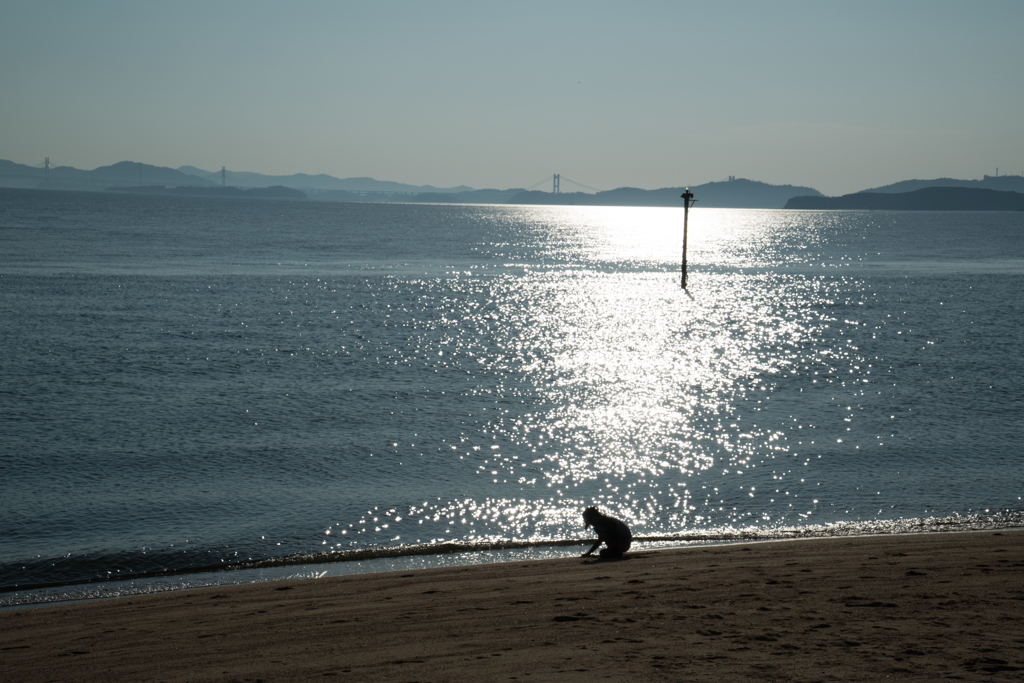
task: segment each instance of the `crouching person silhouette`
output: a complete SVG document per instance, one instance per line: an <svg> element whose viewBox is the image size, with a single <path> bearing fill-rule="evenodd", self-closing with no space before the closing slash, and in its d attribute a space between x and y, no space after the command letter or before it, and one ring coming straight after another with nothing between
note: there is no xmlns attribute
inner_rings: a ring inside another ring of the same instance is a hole
<svg viewBox="0 0 1024 683"><path fill-rule="evenodd" d="M594 544L583 556L590 556L604 542L608 546L600 551L600 557L604 559L619 558L630 548L632 539L631 533L626 524L619 520L602 514L595 507L589 507L583 513L583 519L585 523L585 528L592 526L597 534L598 539Z"/></svg>

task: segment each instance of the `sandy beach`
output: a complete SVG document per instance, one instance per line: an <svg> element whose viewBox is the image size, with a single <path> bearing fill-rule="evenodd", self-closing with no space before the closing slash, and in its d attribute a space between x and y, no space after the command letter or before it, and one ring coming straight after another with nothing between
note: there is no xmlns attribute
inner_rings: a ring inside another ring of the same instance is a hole
<svg viewBox="0 0 1024 683"><path fill-rule="evenodd" d="M618 562L583 558L485 565L210 588L3 613L0 617L0 680L16 682L53 681L502 681L645 680L736 681L1023 680L1024 664L1024 530L808 540L634 552Z"/></svg>

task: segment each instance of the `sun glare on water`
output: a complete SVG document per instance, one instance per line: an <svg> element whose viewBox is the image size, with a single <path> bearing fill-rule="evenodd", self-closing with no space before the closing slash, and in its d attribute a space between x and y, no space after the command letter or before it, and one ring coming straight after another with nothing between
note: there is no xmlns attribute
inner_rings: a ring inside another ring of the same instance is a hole
<svg viewBox="0 0 1024 683"><path fill-rule="evenodd" d="M788 450L786 434L776 426L759 426L757 416L780 378L804 351L813 327L786 290L794 284L766 275L764 266L772 260L772 223L763 212L691 212L690 292L680 289L678 259L681 254L682 211L670 209L587 208L583 209L538 209L538 239L548 248L543 263L514 276L499 275L488 283L498 327L499 351L489 362L507 376L496 397L496 413L485 430L496 445L464 455L481 459L478 475L491 478L495 497L429 504L411 515L480 526L476 540L557 538L576 525L580 509L594 503L652 533L671 533L702 526L729 527L769 521L775 512L752 513L748 502L741 511L734 502L767 488L764 476L749 476ZM468 337L449 345L465 349L474 341ZM778 516L792 515L789 500Z"/></svg>

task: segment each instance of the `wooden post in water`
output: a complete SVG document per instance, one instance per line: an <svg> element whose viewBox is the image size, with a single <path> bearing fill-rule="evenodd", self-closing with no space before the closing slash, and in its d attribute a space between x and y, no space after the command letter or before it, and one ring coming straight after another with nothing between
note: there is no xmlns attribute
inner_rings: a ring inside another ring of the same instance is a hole
<svg viewBox="0 0 1024 683"><path fill-rule="evenodd" d="M687 187L681 196L684 200L684 235L682 253L681 278L681 285L684 290L687 288L687 244L688 222L688 210L697 200L693 198L693 194Z"/></svg>

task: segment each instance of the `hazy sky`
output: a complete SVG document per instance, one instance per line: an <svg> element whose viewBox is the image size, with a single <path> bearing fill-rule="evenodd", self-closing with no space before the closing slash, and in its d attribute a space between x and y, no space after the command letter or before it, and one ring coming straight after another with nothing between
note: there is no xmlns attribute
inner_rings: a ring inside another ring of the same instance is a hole
<svg viewBox="0 0 1024 683"><path fill-rule="evenodd" d="M809 186L836 195L909 178L980 178L983 174L1024 173L1024 1L844 2L527 2L216 2L0 0L0 159L91 168L123 160L276 174L323 173L441 186L524 187L560 172L563 191L575 189L568 179L599 189L630 186L654 189L739 177Z"/></svg>

